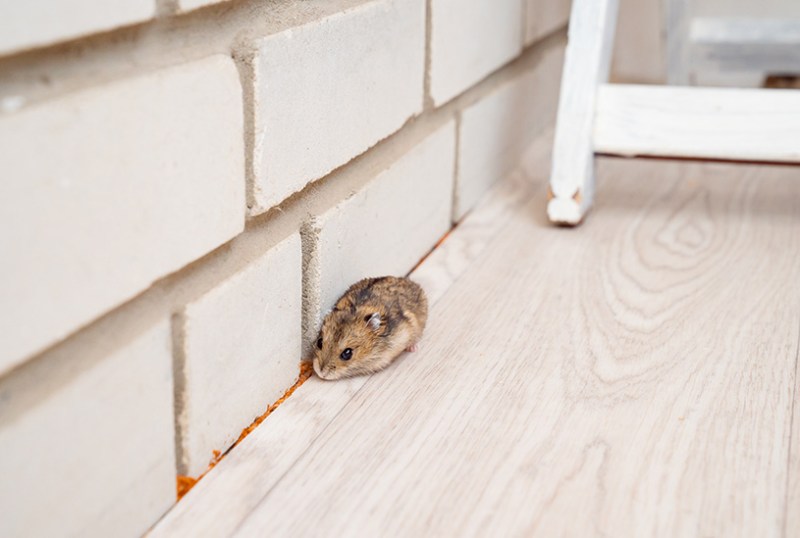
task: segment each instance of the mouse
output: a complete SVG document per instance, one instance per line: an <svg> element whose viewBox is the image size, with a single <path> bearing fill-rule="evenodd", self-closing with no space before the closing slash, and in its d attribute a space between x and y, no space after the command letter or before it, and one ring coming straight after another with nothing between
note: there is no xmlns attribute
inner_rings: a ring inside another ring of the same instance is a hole
<svg viewBox="0 0 800 538"><path fill-rule="evenodd" d="M319 335L313 347L313 369L320 379L332 380L375 373L385 368L405 351L415 352L427 322L428 306L426 294L420 285L405 277L384 276L364 279L353 284L335 304L332 310L324 317Z"/></svg>

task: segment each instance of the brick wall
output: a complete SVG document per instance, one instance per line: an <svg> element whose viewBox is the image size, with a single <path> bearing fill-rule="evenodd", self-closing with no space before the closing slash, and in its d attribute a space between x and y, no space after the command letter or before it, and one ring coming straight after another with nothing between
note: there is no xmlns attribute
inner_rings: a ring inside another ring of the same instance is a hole
<svg viewBox="0 0 800 538"><path fill-rule="evenodd" d="M320 316L353 281L369 275L407 273L516 161L532 138L554 119L570 0L74 0L59 2L0 2L0 304L0 477L0 535L140 535L175 502L175 474L197 475L296 380L303 347L315 333Z"/></svg>

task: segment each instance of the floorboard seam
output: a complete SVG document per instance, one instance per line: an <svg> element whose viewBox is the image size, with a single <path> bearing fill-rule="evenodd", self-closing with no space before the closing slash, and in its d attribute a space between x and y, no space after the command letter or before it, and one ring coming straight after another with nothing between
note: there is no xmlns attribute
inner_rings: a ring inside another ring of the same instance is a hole
<svg viewBox="0 0 800 538"><path fill-rule="evenodd" d="M304 456L315 444L318 439L326 432L344 410L363 389L367 385L369 380L363 383L352 395L315 437L310 441L303 451L298 454L291 466L289 466L265 493L261 495L258 501L232 531L231 536L235 536L239 531L242 525L256 512L258 508L277 486L281 484L285 477Z"/></svg>
<svg viewBox="0 0 800 538"><path fill-rule="evenodd" d="M792 393L790 401L789 426L789 442L786 459L787 459L786 471L785 496L782 536L786 538L787 534L789 500L791 480L791 474L792 452L795 447L793 445L795 421L794 419L795 401L797 397L798 371L798 363L800 363L800 322L798 322L798 333L795 355L794 376L792 382Z"/></svg>

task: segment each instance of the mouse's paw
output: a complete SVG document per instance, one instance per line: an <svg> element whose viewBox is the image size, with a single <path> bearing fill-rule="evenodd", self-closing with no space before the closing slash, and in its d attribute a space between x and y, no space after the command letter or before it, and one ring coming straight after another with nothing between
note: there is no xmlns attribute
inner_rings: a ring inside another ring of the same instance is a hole
<svg viewBox="0 0 800 538"><path fill-rule="evenodd" d="M404 351L412 353L418 351L418 347L417 343L416 343L409 345Z"/></svg>

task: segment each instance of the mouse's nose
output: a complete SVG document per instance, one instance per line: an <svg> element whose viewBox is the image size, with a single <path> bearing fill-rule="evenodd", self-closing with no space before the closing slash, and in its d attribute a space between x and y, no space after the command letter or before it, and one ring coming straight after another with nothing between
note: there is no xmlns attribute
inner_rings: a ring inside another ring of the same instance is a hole
<svg viewBox="0 0 800 538"><path fill-rule="evenodd" d="M315 358L312 363L313 369L317 376L323 379L325 379L326 378L321 369L319 363L318 359Z"/></svg>

